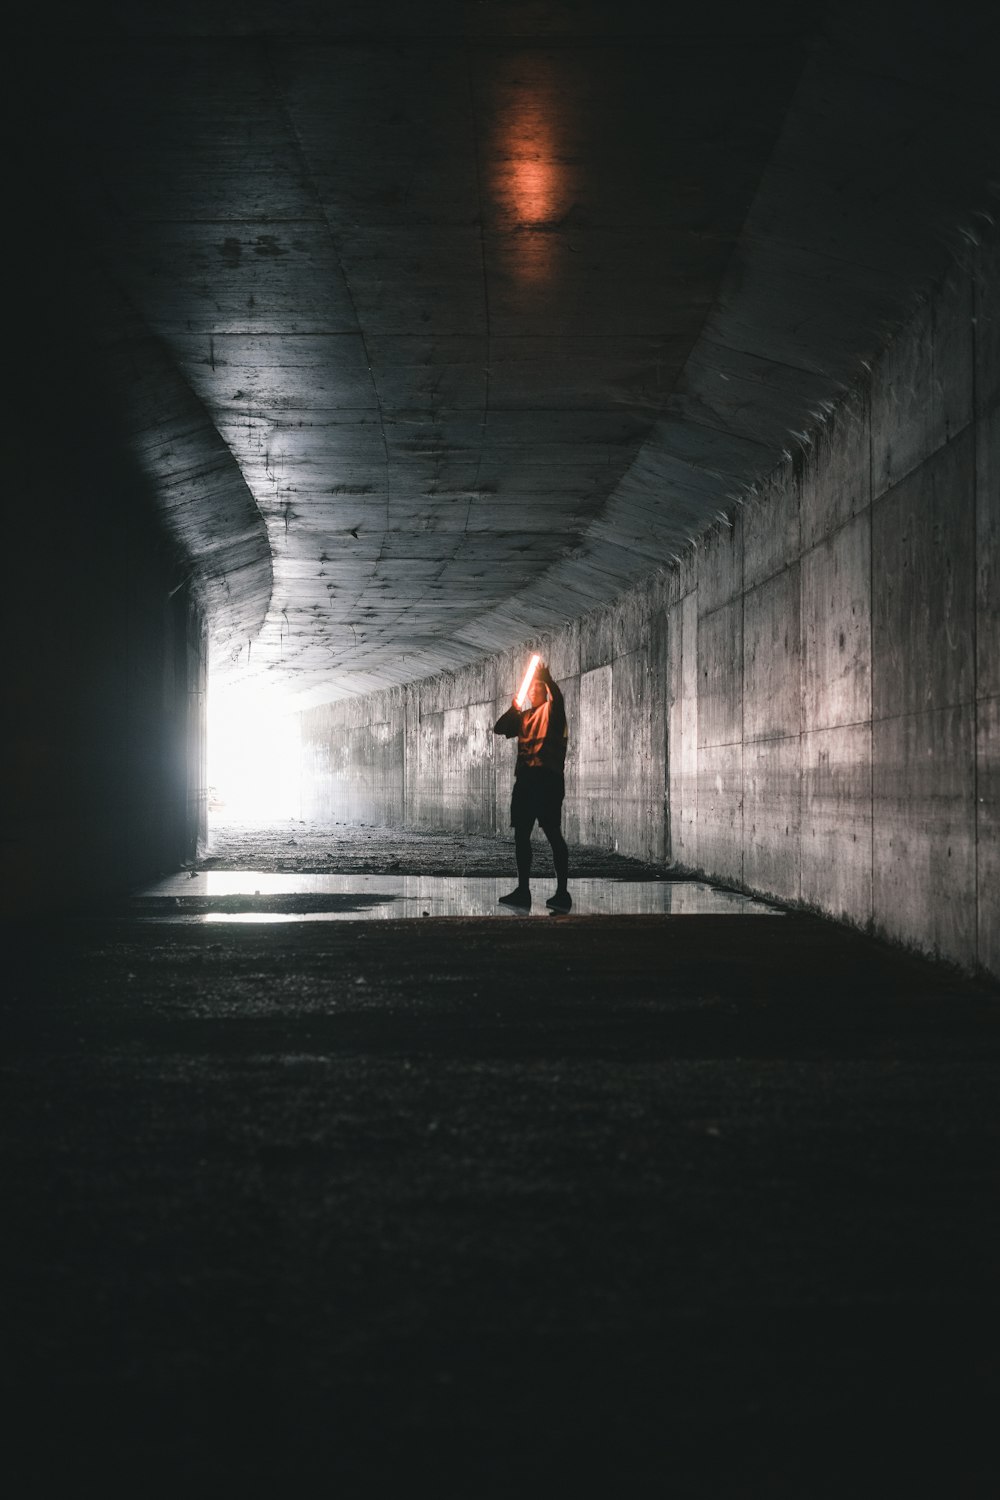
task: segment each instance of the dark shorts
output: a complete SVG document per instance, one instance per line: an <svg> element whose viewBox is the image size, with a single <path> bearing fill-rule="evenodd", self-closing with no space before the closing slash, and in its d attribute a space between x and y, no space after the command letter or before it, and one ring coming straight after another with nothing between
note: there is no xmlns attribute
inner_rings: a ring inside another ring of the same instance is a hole
<svg viewBox="0 0 1000 1500"><path fill-rule="evenodd" d="M530 832L536 820L543 827L558 827L560 821L565 789L564 777L557 772L543 768L525 770L515 779L511 801L510 822L515 829L524 828Z"/></svg>

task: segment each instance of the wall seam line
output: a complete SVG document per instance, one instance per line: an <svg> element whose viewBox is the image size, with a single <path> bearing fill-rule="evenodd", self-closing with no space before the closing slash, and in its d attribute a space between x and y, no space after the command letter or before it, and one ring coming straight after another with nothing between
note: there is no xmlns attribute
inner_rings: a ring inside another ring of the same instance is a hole
<svg viewBox="0 0 1000 1500"><path fill-rule="evenodd" d="M973 796L973 870L975 953L976 965L981 963L981 930L979 778L979 688L978 613L979 467L978 387L977 378L979 347L979 331L977 315L977 277L975 269L969 279L969 313L971 325L972 495L972 601L971 620L972 650L972 774Z"/></svg>
<svg viewBox="0 0 1000 1500"><path fill-rule="evenodd" d="M797 658L798 678L796 701L798 720L798 730L794 737L797 743L796 809L797 817L796 850L796 900L801 900L803 880L802 861L804 788L803 761L803 741L805 710L804 697L805 685L802 594L803 571L802 566L803 548L802 501L806 466L812 459L816 447L814 443L807 454L803 453L802 466L794 476L797 494L796 507L797 551L794 565L798 568L798 586L796 592L798 604Z"/></svg>
<svg viewBox="0 0 1000 1500"><path fill-rule="evenodd" d="M740 849L741 853L740 870L740 881L745 884L746 860L746 815L745 714L746 683L745 678L746 652L745 623L746 573L745 524L741 517L739 531L740 563L741 650L740 675L741 709L741 731L739 743L741 756L740 799L741 832Z"/></svg>
<svg viewBox="0 0 1000 1500"><path fill-rule="evenodd" d="M868 392L868 493L867 522L869 534L869 692L870 696L869 737L870 750L869 761L870 782L869 789L870 829L869 891L869 925L875 926L875 806L874 787L875 765L875 664L874 513L875 498L874 487L874 382L881 374L884 361L880 360L873 373Z"/></svg>
<svg viewBox="0 0 1000 1500"><path fill-rule="evenodd" d="M974 694L966 698L941 704L928 704L921 708L906 710L896 713L877 715L871 715L873 724L887 724L928 714L943 713L974 706L976 700Z"/></svg>

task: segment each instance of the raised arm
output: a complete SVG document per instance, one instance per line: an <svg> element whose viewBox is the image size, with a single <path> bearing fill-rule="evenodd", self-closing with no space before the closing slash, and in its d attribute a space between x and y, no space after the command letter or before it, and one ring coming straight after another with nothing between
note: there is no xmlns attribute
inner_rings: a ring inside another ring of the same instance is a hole
<svg viewBox="0 0 1000 1500"><path fill-rule="evenodd" d="M549 716L547 734L547 740L553 737L564 738L566 733L566 715L564 698L559 686L552 677L546 664L541 664L537 672L537 680L545 688L549 702Z"/></svg>
<svg viewBox="0 0 1000 1500"><path fill-rule="evenodd" d="M512 701L511 707L497 720L493 728L493 733L509 738L516 738L520 731L522 720L521 712L517 709L516 704Z"/></svg>
<svg viewBox="0 0 1000 1500"><path fill-rule="evenodd" d="M550 700L562 709L564 701L560 688L553 678L546 663L541 663L536 671L536 679L546 687Z"/></svg>

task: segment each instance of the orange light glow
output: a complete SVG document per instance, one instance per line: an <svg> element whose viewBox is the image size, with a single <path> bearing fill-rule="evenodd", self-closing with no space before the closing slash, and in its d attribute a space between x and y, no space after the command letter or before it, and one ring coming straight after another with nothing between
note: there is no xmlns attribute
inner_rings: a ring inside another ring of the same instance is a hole
<svg viewBox="0 0 1000 1500"><path fill-rule="evenodd" d="M574 203L565 163L565 130L566 90L552 74L550 61L536 58L530 66L522 64L521 76L498 88L493 187L507 234L504 247L519 281L538 283L550 281L557 267L561 224Z"/></svg>
<svg viewBox="0 0 1000 1500"><path fill-rule="evenodd" d="M519 710L523 709L541 658L538 654L534 654L531 659L515 701Z"/></svg>
<svg viewBox="0 0 1000 1500"><path fill-rule="evenodd" d="M557 200L558 173L554 163L539 156L527 154L512 164L510 191L518 223L526 227L537 227L547 224L552 220Z"/></svg>

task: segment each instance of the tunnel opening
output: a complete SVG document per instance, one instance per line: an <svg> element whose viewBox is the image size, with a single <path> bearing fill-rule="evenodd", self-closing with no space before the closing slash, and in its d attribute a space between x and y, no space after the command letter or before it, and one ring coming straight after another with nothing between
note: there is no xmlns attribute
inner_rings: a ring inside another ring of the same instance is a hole
<svg viewBox="0 0 1000 1500"><path fill-rule="evenodd" d="M223 830L233 827L273 827L286 825L301 817L299 719L281 693L256 684L222 680L209 683L207 706L207 758L208 848Z"/></svg>

